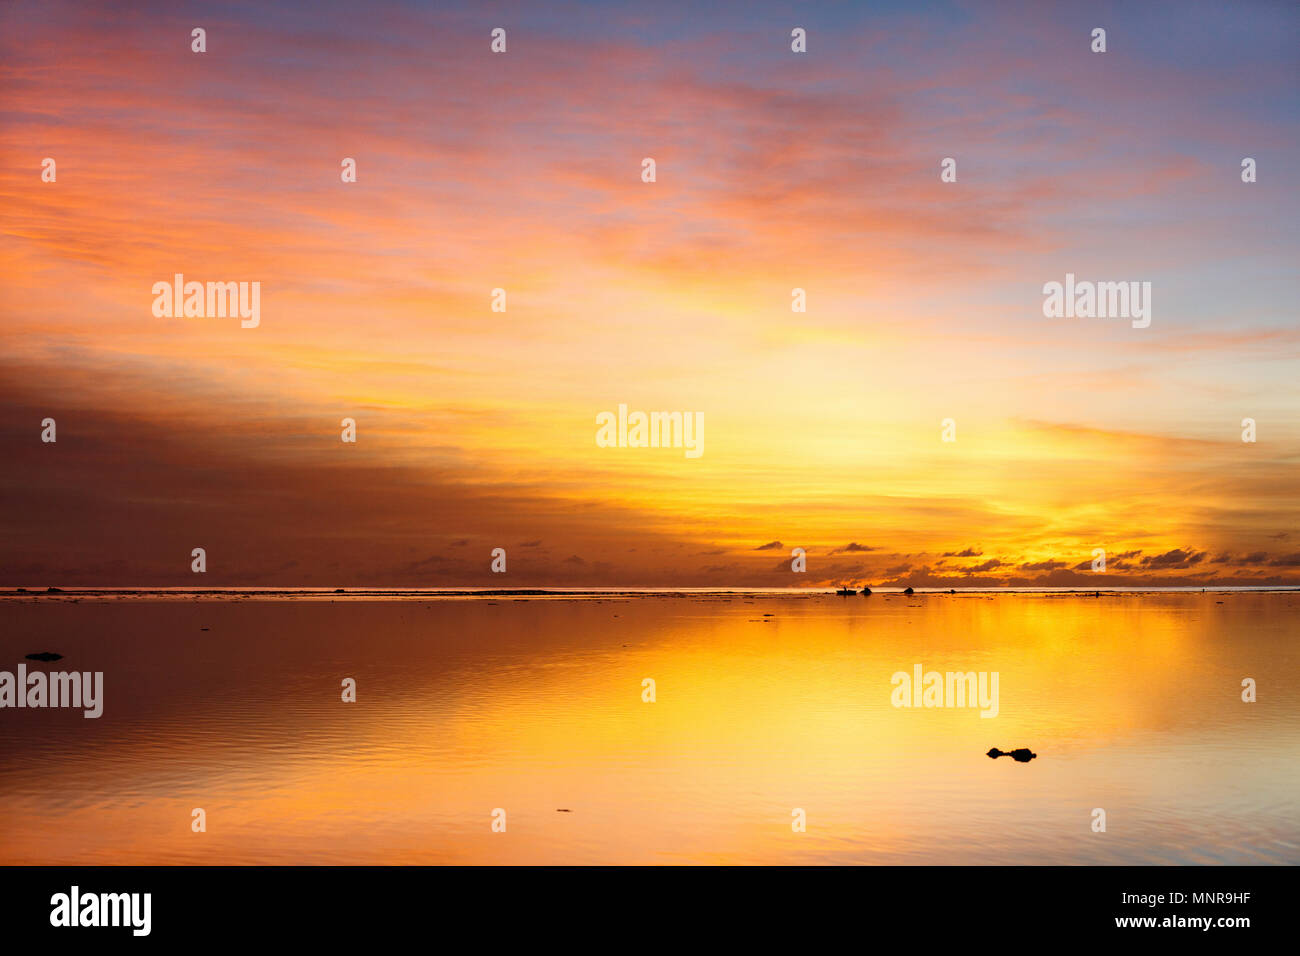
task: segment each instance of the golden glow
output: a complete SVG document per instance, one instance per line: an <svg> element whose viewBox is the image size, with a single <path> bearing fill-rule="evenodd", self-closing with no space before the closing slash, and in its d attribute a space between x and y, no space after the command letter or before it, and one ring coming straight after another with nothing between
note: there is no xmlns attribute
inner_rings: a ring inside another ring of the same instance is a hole
<svg viewBox="0 0 1300 956"><path fill-rule="evenodd" d="M113 747L82 734L57 765L38 764L42 790L7 787L0 794L0 840L4 862L513 862L1134 862L1145 854L1210 852L1247 803L1252 827L1274 827L1294 789L1293 675L1273 673L1274 704L1258 703L1248 741L1241 738L1238 692L1242 670L1283 659L1295 596L1275 593L1117 596L721 597L503 601L275 602L51 605L40 610L69 653L95 653L82 625L89 612L124 625L120 659L147 673L158 647L203 619L223 643L208 668L152 682L148 699L109 697L104 727ZM927 671L998 672L998 717L986 720L973 708L894 708L890 676L917 664ZM1117 816L1159 806L1181 824L1166 832L1153 817L1104 841L1084 841L1090 808L1100 803ZM984 756L988 749L1030 747L1041 756L1028 767ZM1234 853L1285 853L1284 844L1244 837L1231 841ZM357 675L358 703L340 704L333 670ZM15 769L41 757L17 726ZM1184 810L1192 794L1220 810L1203 819ZM190 810L207 810L208 833L189 832ZM248 657L258 656L276 681L249 675ZM491 812L506 809L507 832L491 832ZM795 807L807 812L808 832L790 830ZM356 634L384 634L359 655ZM656 702L640 699L647 676L656 682ZM136 706L153 716L148 724L132 718ZM1033 832L1032 846L1007 834Z"/></svg>

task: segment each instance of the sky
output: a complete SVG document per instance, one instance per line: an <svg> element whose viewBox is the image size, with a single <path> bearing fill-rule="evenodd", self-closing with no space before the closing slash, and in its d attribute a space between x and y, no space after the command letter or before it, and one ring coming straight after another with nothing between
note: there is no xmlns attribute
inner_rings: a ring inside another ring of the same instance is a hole
<svg viewBox="0 0 1300 956"><path fill-rule="evenodd" d="M1300 584L1300 340L1294 287L1300 240L1300 9L1293 4L676 4L111 4L11 2L0 8L0 585L116 586L1072 586ZM1150 282L1150 326L1136 329L1126 317L1045 317L1043 287L1070 273L1082 280ZM599 446L596 417L619 408L701 414L704 450ZM260 319L155 316L153 285L186 280L261 283ZM791 51L793 28L807 30L807 53ZM506 549L506 572L491 572L492 549ZM1256 160L1257 181L1242 182L1243 158ZM495 27L506 30L506 52L490 50ZM356 421L356 442L341 441L343 418ZM341 181L343 159L356 160L356 182ZM1106 29L1106 52L1091 51L1095 27ZM205 29L206 52L191 50L193 28Z"/></svg>

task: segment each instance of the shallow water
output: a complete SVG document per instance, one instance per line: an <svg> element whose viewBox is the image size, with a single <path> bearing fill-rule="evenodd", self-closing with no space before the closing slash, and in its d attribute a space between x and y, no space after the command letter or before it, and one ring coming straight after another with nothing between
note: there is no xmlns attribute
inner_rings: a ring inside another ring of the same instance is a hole
<svg viewBox="0 0 1300 956"><path fill-rule="evenodd" d="M800 594L366 600L24 597L0 599L0 669L104 671L105 705L98 721L69 710L0 709L0 863L1298 863L1300 855L1300 592L1209 594L831 596ZM977 708L895 708L891 674L924 670L998 672L999 716L983 719ZM988 749L1030 747L1039 757L1027 763L986 757ZM344 677L357 679L357 703L339 700ZM44 649L66 655L49 665L22 658ZM1258 681L1258 702L1241 702L1244 677ZM195 807L206 810L207 832L190 831ZM506 810L506 833L491 832L493 809ZM1106 833L1092 832L1093 808L1106 810ZM642 679L655 680L656 702L642 702ZM807 832L791 831L795 808L806 811Z"/></svg>

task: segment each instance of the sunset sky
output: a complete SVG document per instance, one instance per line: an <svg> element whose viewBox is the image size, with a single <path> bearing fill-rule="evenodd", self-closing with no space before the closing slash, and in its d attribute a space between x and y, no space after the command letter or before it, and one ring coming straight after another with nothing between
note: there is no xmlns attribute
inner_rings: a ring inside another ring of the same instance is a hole
<svg viewBox="0 0 1300 956"><path fill-rule="evenodd" d="M1300 254L1300 9L1294 4L817 4L527 4L303 3L295 13L256 4L16 3L0 6L0 422L0 585L637 586L1300 584L1300 346L1295 277ZM237 318L155 318L151 287L179 273L188 280L261 282L261 325L244 329ZM596 415L618 408L703 412L705 453L596 446ZM1042 286L1065 278L1152 283L1150 328L1119 318L1044 318ZM191 548L207 549L208 573L190 573ZM807 548L808 573L790 572L791 548ZM808 53L790 52L791 28L807 29ZM489 573L494 547L508 550L508 573ZM1090 52L1092 28L1107 29L1107 53ZM942 158L957 159L957 183L940 182ZM507 30L507 53L489 51L492 28ZM340 442L342 418L357 420L357 443ZM207 53L191 53L192 28L207 30ZM1094 548L1107 550L1107 574L1089 571ZM357 183L340 181L343 158L357 159ZM1257 160L1258 182L1242 183L1242 158ZM43 418L57 420L57 443L41 442ZM642 158L656 159L657 182L641 182ZM794 287L807 290L807 312L790 311ZM496 287L507 289L507 312L489 308ZM57 181L41 181L43 158L57 161ZM1242 419L1257 422L1257 442L1242 442Z"/></svg>

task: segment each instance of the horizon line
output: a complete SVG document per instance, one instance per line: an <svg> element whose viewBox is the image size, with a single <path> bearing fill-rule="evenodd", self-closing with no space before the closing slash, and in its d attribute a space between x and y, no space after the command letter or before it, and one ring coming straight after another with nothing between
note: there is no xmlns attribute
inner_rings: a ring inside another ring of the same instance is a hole
<svg viewBox="0 0 1300 956"><path fill-rule="evenodd" d="M419 596L434 597L516 596L797 595L799 594L842 596L834 585L803 588L706 586L706 587L517 587L518 588L323 587L323 586L183 587L183 586L13 586L0 588L0 598L20 597L194 595ZM967 588L913 587L913 595L906 595L904 587L870 588L870 595L856 590L854 596L884 595L914 596L919 594L1142 594L1142 593L1300 593L1300 585L1227 586L1102 586L1102 587L1032 587L1033 586L967 587Z"/></svg>

